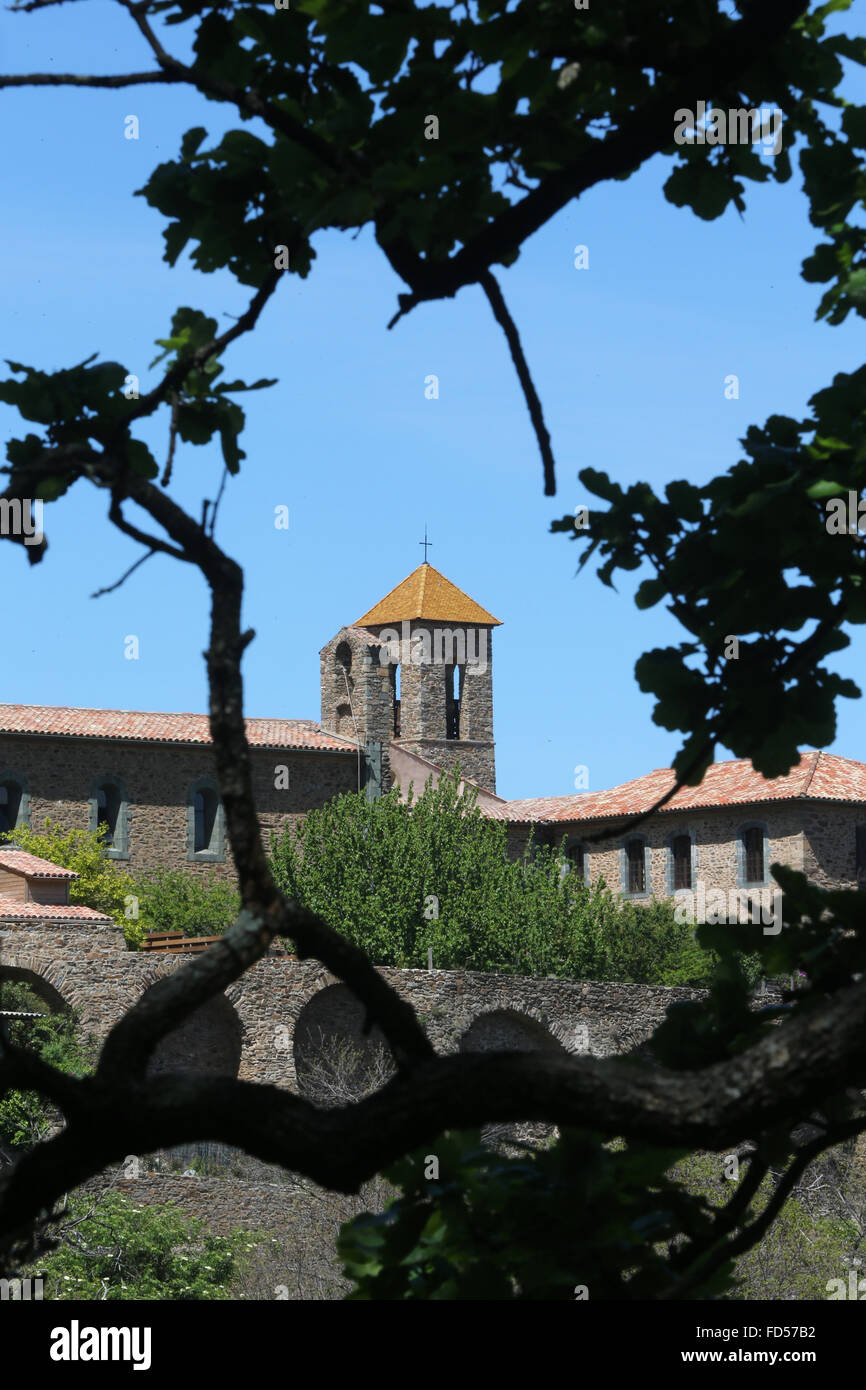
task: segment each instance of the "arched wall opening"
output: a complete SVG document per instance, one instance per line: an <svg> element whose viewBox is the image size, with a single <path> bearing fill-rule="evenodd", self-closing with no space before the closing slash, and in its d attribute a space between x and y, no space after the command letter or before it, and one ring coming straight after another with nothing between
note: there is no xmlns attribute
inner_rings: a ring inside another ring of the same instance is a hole
<svg viewBox="0 0 866 1390"><path fill-rule="evenodd" d="M322 1108L347 1104L381 1087L394 1072L393 1056L380 1029L375 1026L367 1035L363 1033L365 1010L346 985L339 984L326 987L316 993L301 1010L294 1031L293 1050L298 1092Z"/></svg>
<svg viewBox="0 0 866 1390"><path fill-rule="evenodd" d="M21 986L34 996L41 1007L32 1009L35 1012L58 1013L71 1014L73 1010L71 1005L50 981L37 972L27 968L8 965L0 965L0 1009L6 1008L2 1001L6 991L2 990L5 984Z"/></svg>
<svg viewBox="0 0 866 1390"><path fill-rule="evenodd" d="M181 1024L161 1039L149 1061L148 1076L183 1073L234 1078L238 1075L242 1050L243 1032L240 1020L233 1006L224 995L218 995L199 1007Z"/></svg>
<svg viewBox="0 0 866 1390"><path fill-rule="evenodd" d="M504 1051L566 1053L566 1048L542 1023L528 1015L512 1009L499 1009L477 1016L460 1039L459 1052L499 1052ZM536 1145L550 1141L557 1133L555 1126L532 1121L502 1122L482 1126L482 1141L491 1148L506 1148L516 1145Z"/></svg>
<svg viewBox="0 0 866 1390"><path fill-rule="evenodd" d="M553 1051L565 1053L565 1049L543 1024L530 1016L510 1008L492 1011L478 1016L462 1036L459 1046L460 1052L497 1051Z"/></svg>

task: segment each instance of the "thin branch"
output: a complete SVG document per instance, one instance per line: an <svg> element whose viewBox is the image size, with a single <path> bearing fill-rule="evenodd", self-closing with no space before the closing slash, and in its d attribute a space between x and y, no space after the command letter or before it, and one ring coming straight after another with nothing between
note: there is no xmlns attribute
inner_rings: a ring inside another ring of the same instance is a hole
<svg viewBox="0 0 866 1390"><path fill-rule="evenodd" d="M525 398L542 457L544 470L544 495L555 495L556 490L555 473L555 463L550 442L550 436L544 421L542 407L529 371L517 328L508 310L497 281L490 271L486 270L479 277L479 282L488 298L495 317L504 332Z"/></svg>
<svg viewBox="0 0 866 1390"><path fill-rule="evenodd" d="M53 74L0 75L0 88L59 86L67 86L93 88L121 88L135 85L180 83L186 80L183 76L162 71L112 75Z"/></svg>
<svg viewBox="0 0 866 1390"><path fill-rule="evenodd" d="M180 358L168 371L158 386L142 397L138 401L123 419L121 427L125 430L131 420L149 415L174 390L179 387L190 371L199 369L212 357L219 354L236 339L254 327L265 305L275 290L283 271L273 268L252 298L246 310L228 330L188 355Z"/></svg>
<svg viewBox="0 0 866 1390"><path fill-rule="evenodd" d="M137 559L115 583L111 585L100 589L94 592L90 597L95 599L113 592L122 586L126 579L130 577L133 573L157 552L152 548Z"/></svg>
<svg viewBox="0 0 866 1390"><path fill-rule="evenodd" d="M167 554L182 561L189 562L183 551L171 545L159 538L142 531L127 521L122 514L120 498L113 495L109 511L109 518L123 533L151 550Z"/></svg>
<svg viewBox="0 0 866 1390"><path fill-rule="evenodd" d="M216 499L213 503L209 521L208 533L212 539L215 532L215 528L218 512L222 499L229 474L227 466L224 466L222 475Z"/></svg>
<svg viewBox="0 0 866 1390"><path fill-rule="evenodd" d="M161 483L164 488L170 483L178 434L179 396L178 392L172 392L170 396L171 408L168 455Z"/></svg>

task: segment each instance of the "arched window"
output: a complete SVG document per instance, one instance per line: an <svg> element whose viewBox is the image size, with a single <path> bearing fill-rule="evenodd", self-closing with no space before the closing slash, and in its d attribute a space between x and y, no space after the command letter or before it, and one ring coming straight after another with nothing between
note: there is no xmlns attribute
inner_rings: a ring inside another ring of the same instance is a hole
<svg viewBox="0 0 866 1390"><path fill-rule="evenodd" d="M208 862L222 862L225 858L225 819L217 784L213 778L201 778L191 785L188 795L188 860Z"/></svg>
<svg viewBox="0 0 866 1390"><path fill-rule="evenodd" d="M130 816L126 791L122 780L109 774L93 781L90 797L90 831L95 832L99 826L105 826L103 846L109 857L129 859L129 826Z"/></svg>
<svg viewBox="0 0 866 1390"><path fill-rule="evenodd" d="M26 779L10 770L0 771L0 834L14 831L19 825L26 826L29 822L29 800Z"/></svg>
<svg viewBox="0 0 866 1390"><path fill-rule="evenodd" d="M627 896L646 896L649 892L649 848L644 836L632 836L626 841L621 850L622 890Z"/></svg>
<svg viewBox="0 0 866 1390"><path fill-rule="evenodd" d="M759 822L749 822L740 827L737 843L737 863L738 887L767 884L769 839L766 825Z"/></svg>

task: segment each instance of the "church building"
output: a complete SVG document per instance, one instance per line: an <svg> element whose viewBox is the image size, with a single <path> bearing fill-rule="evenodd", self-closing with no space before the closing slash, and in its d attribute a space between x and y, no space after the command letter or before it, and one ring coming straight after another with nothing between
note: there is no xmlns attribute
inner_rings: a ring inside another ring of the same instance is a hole
<svg viewBox="0 0 866 1390"><path fill-rule="evenodd" d="M320 651L321 719L247 718L256 799L264 839L342 792L364 789L370 799L396 787L403 796L458 765L484 813L507 824L510 853L522 854L528 842L564 846L573 871L636 900L714 889L727 893L771 888L770 865L778 860L804 872L823 887L866 887L866 764L823 752L807 752L787 777L767 781L742 760L715 763L697 788L682 788L659 812L640 818L673 783L671 769L660 769L608 791L509 801L497 796L493 715L493 632L501 622L426 561L353 623L342 627ZM27 825L39 831L49 819L64 828L106 826L107 853L136 875L164 867L232 878L233 870L205 715L0 704L0 831Z"/></svg>

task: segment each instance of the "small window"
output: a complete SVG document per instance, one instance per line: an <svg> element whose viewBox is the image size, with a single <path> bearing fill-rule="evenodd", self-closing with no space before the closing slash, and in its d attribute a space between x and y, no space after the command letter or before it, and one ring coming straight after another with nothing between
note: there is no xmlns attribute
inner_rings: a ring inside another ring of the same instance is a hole
<svg viewBox="0 0 866 1390"><path fill-rule="evenodd" d="M745 865L745 882L750 883L761 883L765 882L764 839L763 830L759 827L749 827L743 833L743 845Z"/></svg>
<svg viewBox="0 0 866 1390"><path fill-rule="evenodd" d="M859 887L866 886L866 825L858 825L855 829L855 842L856 874Z"/></svg>
<svg viewBox="0 0 866 1390"><path fill-rule="evenodd" d="M23 781L11 774L0 774L0 834L14 831L18 825L27 823L27 800Z"/></svg>
<svg viewBox="0 0 866 1390"><path fill-rule="evenodd" d="M646 877L645 848L644 841L640 839L632 839L627 842L626 848L627 860L627 873L628 893L633 894L642 894L646 892Z"/></svg>
<svg viewBox="0 0 866 1390"><path fill-rule="evenodd" d="M212 846L217 807L217 797L210 789L196 792L194 800L195 810L195 853L210 850Z"/></svg>
<svg viewBox="0 0 866 1390"><path fill-rule="evenodd" d="M128 804L123 782L112 776L107 776L96 780L92 785L90 799L90 830L95 831L101 826L105 827L102 843L105 850L111 858L128 858Z"/></svg>
<svg viewBox="0 0 866 1390"><path fill-rule="evenodd" d="M217 785L213 779L203 777L190 787L188 798L188 860L196 859L208 862L221 862L225 856L225 841L224 814Z"/></svg>
<svg viewBox="0 0 866 1390"><path fill-rule="evenodd" d="M105 826L105 830L103 842L106 847L113 849L118 827L118 821L120 806L120 799L116 787L106 786L97 789L96 793L97 809L97 826Z"/></svg>
<svg viewBox="0 0 866 1390"><path fill-rule="evenodd" d="M691 837L687 834L682 834L674 837L672 844L674 891L692 888L692 854Z"/></svg>

